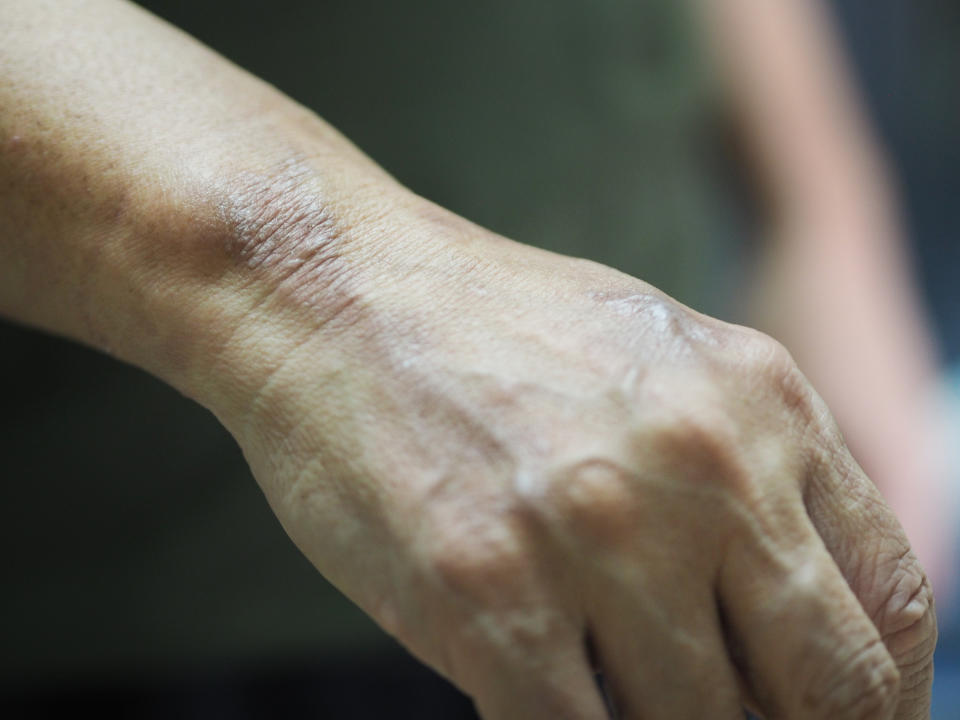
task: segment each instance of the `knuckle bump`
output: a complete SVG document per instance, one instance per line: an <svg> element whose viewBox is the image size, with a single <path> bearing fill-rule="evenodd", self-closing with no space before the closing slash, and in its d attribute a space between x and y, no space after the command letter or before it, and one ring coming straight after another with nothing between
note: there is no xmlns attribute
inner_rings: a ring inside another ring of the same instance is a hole
<svg viewBox="0 0 960 720"><path fill-rule="evenodd" d="M610 460L596 458L579 462L556 473L551 478L548 501L550 511L557 514L562 522L570 526L578 533L606 543L615 542L632 524L636 508L636 494L633 487L633 476L629 471Z"/></svg>
<svg viewBox="0 0 960 720"><path fill-rule="evenodd" d="M510 587L527 572L530 561L520 539L508 528L492 523L484 531L471 532L466 529L444 533L434 542L434 546L427 556L430 573L444 586L460 596L478 597L500 592Z"/></svg>

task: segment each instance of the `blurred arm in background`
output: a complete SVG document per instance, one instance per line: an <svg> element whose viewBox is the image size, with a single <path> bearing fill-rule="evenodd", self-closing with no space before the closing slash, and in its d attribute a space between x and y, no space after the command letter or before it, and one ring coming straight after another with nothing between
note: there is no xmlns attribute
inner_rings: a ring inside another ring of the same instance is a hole
<svg viewBox="0 0 960 720"><path fill-rule="evenodd" d="M912 279L897 193L870 126L860 106L852 77L826 7L819 1L714 0L704 5L736 124L765 203L768 236L752 298L750 321L785 343L835 413L853 451L899 515L942 600L949 591L954 567L946 477L946 441L933 394L937 373L934 344Z"/></svg>

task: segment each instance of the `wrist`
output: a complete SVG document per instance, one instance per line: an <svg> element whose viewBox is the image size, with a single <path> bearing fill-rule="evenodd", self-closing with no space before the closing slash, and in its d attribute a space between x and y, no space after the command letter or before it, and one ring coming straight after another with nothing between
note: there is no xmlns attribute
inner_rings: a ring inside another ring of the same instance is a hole
<svg viewBox="0 0 960 720"><path fill-rule="evenodd" d="M339 355L338 338L353 322L372 286L370 267L389 231L397 232L409 194L374 169L341 166L318 169L309 160L299 159L259 169L233 172L190 211L198 215L188 239L181 235L161 252L166 271L165 281L155 284L151 312L163 330L155 335L156 342L141 342L134 361L215 412L230 427L247 416L265 384L299 347L311 345L315 362Z"/></svg>

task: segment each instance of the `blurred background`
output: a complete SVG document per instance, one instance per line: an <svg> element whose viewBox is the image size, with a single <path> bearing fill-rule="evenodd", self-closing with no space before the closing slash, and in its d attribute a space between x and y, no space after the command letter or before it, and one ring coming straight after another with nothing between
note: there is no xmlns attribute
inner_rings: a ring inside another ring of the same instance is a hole
<svg viewBox="0 0 960 720"><path fill-rule="evenodd" d="M772 240L763 182L704 28L689 6L671 0L494 0L487 2L353 0L150 0L140 3L321 114L406 185L440 204L516 240L598 260L641 277L695 308L731 321L766 323L757 301L771 297L767 276L786 241ZM209 414L146 375L72 344L6 324L0 326L0 389L6 398L0 440L7 480L0 491L0 540L7 549L0 605L0 715L33 718L88 709L104 717L293 718L474 717L469 701L399 648L321 578L290 543L269 511L234 442ZM832 0L831 4L867 112L902 202L902 214L893 213L896 266L914 275L917 290L894 291L917 305L904 322L939 408L960 394L960 264L960 5L953 0ZM960 634L949 592L955 568L951 519L936 528L938 593L944 588L933 719L960 718ZM949 499L959 472L935 464L931 476ZM840 236L818 251L833 268ZM904 509L922 527L925 505ZM871 470L868 432L861 461Z"/></svg>

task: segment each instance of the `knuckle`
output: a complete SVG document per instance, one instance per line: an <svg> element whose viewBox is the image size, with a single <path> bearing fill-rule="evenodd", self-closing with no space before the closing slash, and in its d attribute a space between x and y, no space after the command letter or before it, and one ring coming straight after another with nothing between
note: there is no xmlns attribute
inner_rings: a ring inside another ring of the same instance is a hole
<svg viewBox="0 0 960 720"><path fill-rule="evenodd" d="M835 718L839 720L864 720L889 717L897 705L900 686L900 673L894 661L880 638L876 637L851 654L843 657L840 667L828 662L809 687L803 698L803 709L812 717Z"/></svg>
<svg viewBox="0 0 960 720"><path fill-rule="evenodd" d="M744 357L753 368L762 371L766 369L774 370L792 365L794 360L784 345L772 337L759 331L747 328L739 330L742 334L738 344Z"/></svg>
<svg viewBox="0 0 960 720"><path fill-rule="evenodd" d="M752 374L761 380L768 387L787 409L799 414L804 418L813 418L818 407L817 399L812 387L787 348L783 344L772 338L756 332L748 343L748 366Z"/></svg>
<svg viewBox="0 0 960 720"><path fill-rule="evenodd" d="M728 459L730 450L735 444L734 434L722 412L708 406L696 410L692 409L686 412L679 412L657 429L656 443L659 449L669 456L691 456L708 460L711 464Z"/></svg>
<svg viewBox="0 0 960 720"><path fill-rule="evenodd" d="M737 425L721 407L703 406L697 411L692 410L677 415L658 427L652 440L654 452L665 464L664 471L671 476L701 488L711 487L718 491L743 499L754 496L758 489L755 485L753 474L748 470L743 453L743 444L737 433Z"/></svg>
<svg viewBox="0 0 960 720"><path fill-rule="evenodd" d="M823 407L811 385L792 358L788 355L785 361L778 360L770 371L776 393L786 407L805 420L810 420L820 414Z"/></svg>
<svg viewBox="0 0 960 720"><path fill-rule="evenodd" d="M637 508L633 474L625 468L610 460L602 458L591 458L562 469L554 473L550 480L545 509L563 524L569 527L579 536L591 539L602 544L615 544L633 527Z"/></svg>
<svg viewBox="0 0 960 720"><path fill-rule="evenodd" d="M524 544L513 530L501 523L493 521L482 529L476 526L445 531L432 543L427 562L429 573L445 588L460 596L479 598L494 597L516 584L518 580L529 572L531 562Z"/></svg>

